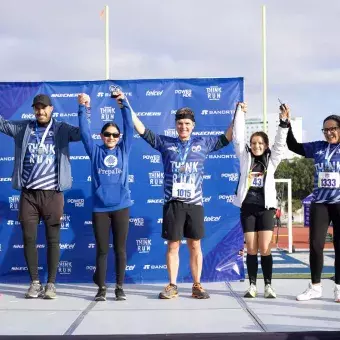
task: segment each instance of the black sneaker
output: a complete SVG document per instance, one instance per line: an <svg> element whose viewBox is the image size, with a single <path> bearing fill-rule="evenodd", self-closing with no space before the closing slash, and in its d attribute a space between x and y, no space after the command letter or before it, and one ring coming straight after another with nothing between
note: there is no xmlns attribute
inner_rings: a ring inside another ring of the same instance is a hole
<svg viewBox="0 0 340 340"><path fill-rule="evenodd" d="M99 288L94 300L97 301L106 301L106 287L101 287Z"/></svg>
<svg viewBox="0 0 340 340"><path fill-rule="evenodd" d="M44 291L43 287L39 281L32 281L28 290L25 295L26 300L27 299L36 298L40 297L44 295Z"/></svg>
<svg viewBox="0 0 340 340"><path fill-rule="evenodd" d="M115 290L115 294L116 298L117 301L121 301L126 300L126 296L122 287L121 286L117 286Z"/></svg>

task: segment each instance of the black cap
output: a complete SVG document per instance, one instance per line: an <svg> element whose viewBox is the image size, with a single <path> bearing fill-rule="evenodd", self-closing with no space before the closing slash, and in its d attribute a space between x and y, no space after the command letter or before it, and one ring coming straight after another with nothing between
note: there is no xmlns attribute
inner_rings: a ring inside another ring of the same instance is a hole
<svg viewBox="0 0 340 340"><path fill-rule="evenodd" d="M42 94L38 94L36 97L35 95L32 106L33 107L37 104L42 104L46 106L52 106L51 100L49 96Z"/></svg>

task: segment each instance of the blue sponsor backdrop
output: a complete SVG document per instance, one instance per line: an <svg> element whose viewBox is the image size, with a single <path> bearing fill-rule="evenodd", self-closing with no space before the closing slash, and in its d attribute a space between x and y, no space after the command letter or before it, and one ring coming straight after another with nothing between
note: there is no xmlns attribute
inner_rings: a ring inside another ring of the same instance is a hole
<svg viewBox="0 0 340 340"><path fill-rule="evenodd" d="M110 81L18 83L0 83L0 113L4 118L13 120L34 119L31 106L33 97L40 92L52 97L55 118L78 126L77 107L77 95L83 91L91 96L91 126L93 139L100 143L100 130L105 122L113 120L122 126L121 113L114 100L109 97L109 86L116 83L122 87L134 110L147 127L159 134L175 136L174 114L178 108L188 106L194 110L197 124L193 134L204 135L216 135L224 132L231 122L236 102L243 100L243 78L215 79L177 79ZM131 283L154 282L167 282L167 274L165 260L166 244L161 237L163 187L163 168L159 154L135 133L130 160L130 187L134 204L131 209L130 228L127 245L128 262L125 281ZM238 178L238 164L232 144L218 152L210 154L205 164L204 191L206 236L202 243L204 258L202 281L213 281L236 280L244 277L243 262L238 253L243 247L243 239L239 219L239 209L233 206L232 202ZM65 193L65 207L61 230L61 254L57 282L91 282L94 269L96 252L91 219L90 164L82 143L71 144L71 160L73 180L73 188ZM14 142L10 137L0 133L0 282L27 282L29 278L24 258L21 228L17 218L19 195L11 186L11 176L13 168ZM46 279L46 251L44 226L40 223L38 231L39 268L42 280ZM183 239L180 254L179 282L191 281L188 249ZM110 252L107 281L114 282L114 269L113 252Z"/></svg>

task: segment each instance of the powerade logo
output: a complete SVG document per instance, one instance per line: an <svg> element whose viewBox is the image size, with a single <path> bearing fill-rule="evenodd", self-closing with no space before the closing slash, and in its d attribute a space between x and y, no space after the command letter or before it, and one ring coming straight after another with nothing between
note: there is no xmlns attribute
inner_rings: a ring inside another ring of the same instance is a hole
<svg viewBox="0 0 340 340"><path fill-rule="evenodd" d="M206 88L207 94L208 99L211 100L220 100L222 92L222 88L218 86L209 86L211 87Z"/></svg>
<svg viewBox="0 0 340 340"><path fill-rule="evenodd" d="M149 160L151 164L152 163L160 163L161 157L160 159L160 155L143 155L142 159L145 160Z"/></svg>
<svg viewBox="0 0 340 340"><path fill-rule="evenodd" d="M161 96L163 94L163 90L160 91L156 90L147 90L146 92L146 96Z"/></svg>
<svg viewBox="0 0 340 340"><path fill-rule="evenodd" d="M51 94L51 98L72 98L79 97L77 96L81 93L53 93L55 94Z"/></svg>
<svg viewBox="0 0 340 340"><path fill-rule="evenodd" d="M204 218L204 222L219 222L221 218L221 216L205 216Z"/></svg>
<svg viewBox="0 0 340 340"><path fill-rule="evenodd" d="M193 97L192 96L192 90L190 89L184 89L182 90L175 90L175 94L183 95L182 96L182 97L189 98Z"/></svg>
<svg viewBox="0 0 340 340"><path fill-rule="evenodd" d="M86 270L91 271L95 271L96 270L96 266L92 266L88 265L87 267L86 265Z"/></svg>
<svg viewBox="0 0 340 340"><path fill-rule="evenodd" d="M70 204L74 205L74 206L79 208L80 207L84 207L84 199L78 198L77 199L69 198L68 200L67 198L67 203Z"/></svg>
<svg viewBox="0 0 340 340"><path fill-rule="evenodd" d="M19 221L9 220L7 221L7 225L12 226L16 225L20 225L21 223Z"/></svg>
<svg viewBox="0 0 340 340"><path fill-rule="evenodd" d="M220 200L224 200L228 203L232 203L234 200L236 196L237 195L219 195L218 198Z"/></svg>
<svg viewBox="0 0 340 340"><path fill-rule="evenodd" d="M221 178L227 178L229 181L234 182L238 181L238 173L222 173L221 176Z"/></svg>
<svg viewBox="0 0 340 340"><path fill-rule="evenodd" d="M129 222L133 224L137 227L144 227L144 218L131 218L130 217Z"/></svg>

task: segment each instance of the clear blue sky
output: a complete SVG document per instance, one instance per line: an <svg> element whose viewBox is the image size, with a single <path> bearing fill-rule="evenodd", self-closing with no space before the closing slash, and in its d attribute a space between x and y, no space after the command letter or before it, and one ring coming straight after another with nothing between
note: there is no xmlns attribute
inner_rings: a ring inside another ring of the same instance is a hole
<svg viewBox="0 0 340 340"><path fill-rule="evenodd" d="M115 1L65 0L52 1L31 0L0 1L0 81L83 80L104 79L104 23L98 16L106 3L110 8L110 58L112 79L192 77L244 77L246 85L245 93L250 115L262 115L261 74L261 5L265 4L267 8L268 52L268 112L277 112L277 96L291 105L293 115L303 116L304 141L322 138L320 130L323 118L332 113L340 113L340 46L339 42L340 22L340 0L319 1L315 0L274 0L270 1L246 0L134 0Z"/></svg>

